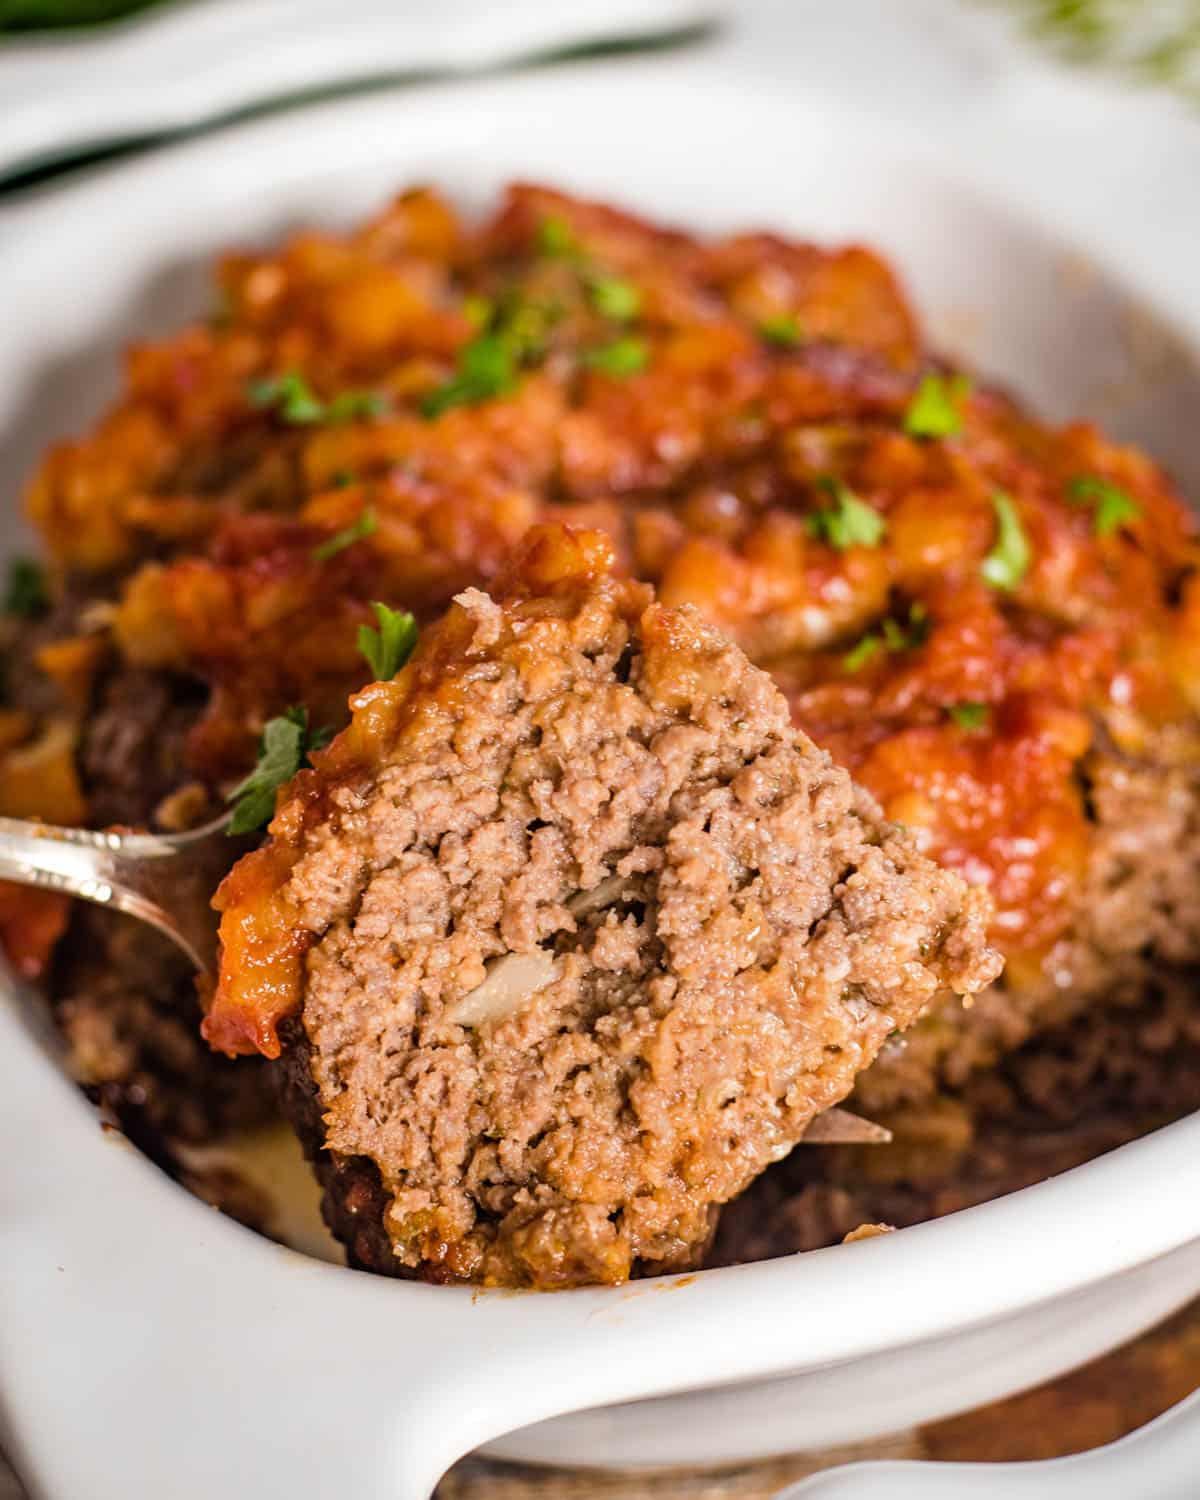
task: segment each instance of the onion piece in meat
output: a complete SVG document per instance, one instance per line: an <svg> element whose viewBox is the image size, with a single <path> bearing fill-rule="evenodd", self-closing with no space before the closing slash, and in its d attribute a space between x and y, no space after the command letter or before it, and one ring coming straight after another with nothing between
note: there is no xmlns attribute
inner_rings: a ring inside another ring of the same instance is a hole
<svg viewBox="0 0 1200 1500"><path fill-rule="evenodd" d="M540 950L530 953L507 953L489 963L485 979L474 989L447 1008L444 1018L447 1022L470 1028L489 1022L501 1021L514 1014L537 993L558 978L561 971L560 961L550 952Z"/></svg>

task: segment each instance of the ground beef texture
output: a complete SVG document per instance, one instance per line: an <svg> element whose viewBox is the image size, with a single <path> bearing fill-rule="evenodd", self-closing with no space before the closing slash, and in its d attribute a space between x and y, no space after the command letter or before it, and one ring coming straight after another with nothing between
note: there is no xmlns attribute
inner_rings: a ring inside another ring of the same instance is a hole
<svg viewBox="0 0 1200 1500"><path fill-rule="evenodd" d="M279 1021L297 1015L328 1161L369 1160L383 1188L387 1270L540 1287L621 1281L637 1271L694 1265L709 1240L718 1208L796 1144L815 1115L839 1101L885 1041L948 991L974 993L996 975L998 959L985 943L986 900L931 862L796 728L774 683L690 608L663 608L645 586L614 578L604 537L550 527L536 532L498 596L465 590L401 676L357 695L350 727L281 797L269 843L234 870L221 890L223 971L206 1030L218 1046L280 1053Z"/></svg>

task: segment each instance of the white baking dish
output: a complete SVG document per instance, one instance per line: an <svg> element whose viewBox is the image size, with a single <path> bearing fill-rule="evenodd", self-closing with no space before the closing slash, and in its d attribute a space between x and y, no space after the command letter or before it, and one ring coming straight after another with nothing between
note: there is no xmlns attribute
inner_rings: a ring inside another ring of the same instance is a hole
<svg viewBox="0 0 1200 1500"><path fill-rule="evenodd" d="M968 1407L1037 1382L1128 1337L1200 1291L1200 1196L1193 1189L1200 1119L1189 1119L1052 1182L898 1235L771 1263L603 1290L536 1296L423 1287L357 1275L267 1243L194 1201L99 1123L57 1068L12 992L0 1004L0 1119L7 1148L0 1170L0 1437L37 1494L60 1500L211 1500L212 1495L418 1500L454 1457L479 1445L524 1460L637 1465L723 1461L869 1437ZM512 176L544 178L709 229L757 222L823 238L863 237L894 256L934 332L983 368L1019 386L1047 414L1093 413L1161 455L1200 496L1200 368L1189 348L1200 333L1200 293L1156 309L1157 257L1129 258L1114 279L1098 242L1087 257L1021 211L979 195L942 159L828 100L745 93L703 70L630 63L324 106L172 150L48 195L0 217L0 432L6 495L48 439L80 427L113 389L118 347L208 306L203 264L218 246L268 237L300 220L340 221L366 210L399 184L433 179L474 205Z"/></svg>

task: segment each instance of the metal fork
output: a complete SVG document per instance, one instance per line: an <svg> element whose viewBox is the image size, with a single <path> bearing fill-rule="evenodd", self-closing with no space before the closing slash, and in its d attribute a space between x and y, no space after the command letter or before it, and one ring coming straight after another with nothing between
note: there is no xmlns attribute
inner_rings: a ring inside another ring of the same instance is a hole
<svg viewBox="0 0 1200 1500"><path fill-rule="evenodd" d="M0 817L0 880L56 891L124 912L152 925L173 941L203 975L215 980L218 966L217 915L210 904L215 887L250 841L228 836L228 813L201 827L179 835L114 832L62 827ZM802 1144L878 1144L892 1139L888 1129L835 1106L813 1119Z"/></svg>
<svg viewBox="0 0 1200 1500"><path fill-rule="evenodd" d="M204 975L216 978L218 918L210 903L217 884L246 845L246 841L228 837L228 813L207 824L182 834L125 833L61 827L0 817L0 879L63 893L125 912L150 924L172 940Z"/></svg>

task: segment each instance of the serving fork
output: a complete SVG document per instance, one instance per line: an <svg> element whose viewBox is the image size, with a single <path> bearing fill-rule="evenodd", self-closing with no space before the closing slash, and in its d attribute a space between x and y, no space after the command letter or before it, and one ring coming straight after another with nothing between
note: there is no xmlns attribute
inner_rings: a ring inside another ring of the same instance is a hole
<svg viewBox="0 0 1200 1500"><path fill-rule="evenodd" d="M0 817L0 880L51 890L124 912L157 928L182 950L200 973L215 979L218 954L218 917L210 902L217 884L249 842L228 836L229 814L181 834L110 831L58 826Z"/></svg>

